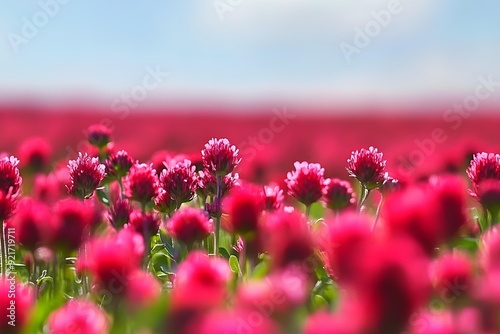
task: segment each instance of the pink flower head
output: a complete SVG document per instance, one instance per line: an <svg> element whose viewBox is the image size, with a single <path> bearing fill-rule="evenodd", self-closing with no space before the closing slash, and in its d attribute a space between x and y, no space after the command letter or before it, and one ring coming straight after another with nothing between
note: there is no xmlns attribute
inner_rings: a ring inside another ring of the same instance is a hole
<svg viewBox="0 0 500 334"><path fill-rule="evenodd" d="M347 161L348 165L347 170L350 176L355 178L368 189L372 189L380 187L384 180L384 175L386 164L386 160L383 159L383 154L373 147L369 147L369 149L361 149L361 150L352 152L351 156Z"/></svg>
<svg viewBox="0 0 500 334"><path fill-rule="evenodd" d="M482 236L480 252L480 258L482 267L486 271L491 271L500 272L500 230L496 225L490 229Z"/></svg>
<svg viewBox="0 0 500 334"><path fill-rule="evenodd" d="M127 226L131 228L138 233L142 233L145 237L147 236L151 236L155 235L158 231L160 223L159 217L155 214L147 213L143 213L139 211L133 211L129 217L129 221Z"/></svg>
<svg viewBox="0 0 500 334"><path fill-rule="evenodd" d="M252 186L247 184L233 188L223 204L223 210L228 213L228 224L224 227L231 232L239 234L245 239L253 239L257 231L258 225L262 212L264 209L264 203L261 190Z"/></svg>
<svg viewBox="0 0 500 334"><path fill-rule="evenodd" d="M22 178L20 177L20 173L18 168L19 160L12 156L0 159L0 192L7 194L10 192L11 195L15 197L19 194L22 182Z"/></svg>
<svg viewBox="0 0 500 334"><path fill-rule="evenodd" d="M179 208L181 204L191 201L193 199L197 186L197 181L195 175L195 166L191 166L191 161L185 160L170 167L166 166L160 175L159 182L160 187L165 190L176 204L176 207Z"/></svg>
<svg viewBox="0 0 500 334"><path fill-rule="evenodd" d="M6 220L11 217L15 210L17 205L17 197L13 195L12 194L12 189L11 189L6 193L4 193L4 192L0 190L0 225L2 224L4 220Z"/></svg>
<svg viewBox="0 0 500 334"><path fill-rule="evenodd" d="M269 211L279 210L282 206L284 201L284 197L283 190L277 185L266 185L263 189L263 193L265 205L265 209Z"/></svg>
<svg viewBox="0 0 500 334"><path fill-rule="evenodd" d="M227 261L220 258L211 258L199 251L195 251L190 253L184 262L179 265L176 275L172 297L172 303L174 308L202 308L215 306L223 302L226 296L226 287L231 275L231 271Z"/></svg>
<svg viewBox="0 0 500 334"><path fill-rule="evenodd" d="M326 179L325 184L325 192L323 197L323 201L326 207L334 211L341 211L347 208L353 207L356 203L356 199L355 194L349 182L334 178L335 179Z"/></svg>
<svg viewBox="0 0 500 334"><path fill-rule="evenodd" d="M55 247L69 252L78 249L89 233L94 221L94 212L93 207L73 198L69 198L60 201L55 204L55 206L52 219L55 232L51 245Z"/></svg>
<svg viewBox="0 0 500 334"><path fill-rule="evenodd" d="M483 181L489 179L493 179L500 180L500 155L498 154L482 152L483 153L477 153L473 158L467 170L467 173L474 187Z"/></svg>
<svg viewBox="0 0 500 334"><path fill-rule="evenodd" d="M160 212L165 213L170 216L174 213L177 208L177 204L172 198L168 192L161 188L159 188L159 194L154 198L155 208Z"/></svg>
<svg viewBox="0 0 500 334"><path fill-rule="evenodd" d="M467 293L472 289L473 279L473 271L472 262L466 254L457 252L447 253L442 255L435 261L431 267L431 278L434 284L436 292L440 296L444 295L450 297L455 297L454 299L461 297Z"/></svg>
<svg viewBox="0 0 500 334"><path fill-rule="evenodd" d="M98 289L113 295L121 295L125 294L128 286L127 281L130 275L134 272L139 269L144 251L143 239L140 234L128 229L124 229L116 234L97 238L90 240L86 246L87 251L80 253L77 264L77 269L87 271L92 277Z"/></svg>
<svg viewBox="0 0 500 334"><path fill-rule="evenodd" d="M33 171L37 172L42 170L50 164L50 160L52 153L52 149L49 143L45 139L39 138L30 138L23 142L19 149L19 155L21 163L21 167L28 168Z"/></svg>
<svg viewBox="0 0 500 334"><path fill-rule="evenodd" d="M157 279L152 275L141 270L137 270L128 275L127 280L126 294L125 297L128 304L133 310L148 306L155 302L161 296L161 286Z"/></svg>
<svg viewBox="0 0 500 334"><path fill-rule="evenodd" d="M210 314L204 318L196 332L199 334L239 334L243 333L262 334L272 334L279 333L278 327L276 325L271 319L258 313L245 311L246 310L233 310L231 311L218 311ZM253 319L258 319L253 323Z"/></svg>
<svg viewBox="0 0 500 334"><path fill-rule="evenodd" d="M217 188L216 177L206 170L202 171L199 171L197 177L198 188L198 192L201 197L216 196ZM221 197L223 197L235 186L239 185L239 177L238 173L230 173L222 177Z"/></svg>
<svg viewBox="0 0 500 334"><path fill-rule="evenodd" d="M112 130L106 126L101 124L96 124L88 127L87 132L87 139L90 144L99 148L104 148L107 144L111 142L111 138Z"/></svg>
<svg viewBox="0 0 500 334"><path fill-rule="evenodd" d="M308 206L317 201L322 197L325 185L324 174L324 169L319 164L303 162L294 162L295 171L291 172L288 172L287 177L285 180L288 188L288 193L302 203Z"/></svg>
<svg viewBox="0 0 500 334"><path fill-rule="evenodd" d="M118 199L110 205L109 211L108 218L111 224L117 229L121 228L129 222L129 217L132 211L132 208L129 201L126 199Z"/></svg>
<svg viewBox="0 0 500 334"><path fill-rule="evenodd" d="M26 249L33 251L40 246L48 243L53 236L54 230L51 225L52 214L49 207L45 204L34 200L30 198L24 198L19 202L17 214L8 222L8 226L15 228L16 234L15 232L16 241Z"/></svg>
<svg viewBox="0 0 500 334"><path fill-rule="evenodd" d="M86 199L91 197L105 176L105 166L99 163L99 158L95 157L91 157L86 154L79 153L79 157L75 160L69 160L68 166L70 175L71 185L67 187L70 194L76 197Z"/></svg>
<svg viewBox="0 0 500 334"><path fill-rule="evenodd" d="M359 325L349 317L344 317L338 314L333 314L323 311L318 313L312 314L306 321L306 322L303 334L355 334L360 333Z"/></svg>
<svg viewBox="0 0 500 334"><path fill-rule="evenodd" d="M124 179L123 183L125 196L144 205L146 204L159 194L158 179L155 171L152 167L152 165L142 164L137 163L132 166L128 175Z"/></svg>
<svg viewBox="0 0 500 334"><path fill-rule="evenodd" d="M15 334L23 332L23 328L30 318L30 314L34 307L35 301L34 295L31 289L18 283L13 275L9 275L5 277L0 276L0 317L3 321L0 321L0 332L3 334ZM13 322L16 326L11 326Z"/></svg>
<svg viewBox="0 0 500 334"><path fill-rule="evenodd" d="M110 326L108 318L105 312L96 305L89 301L73 299L68 302L62 307L52 313L48 319L47 328L47 334L71 334L75 333L96 334L109 334Z"/></svg>
<svg viewBox="0 0 500 334"><path fill-rule="evenodd" d="M204 211L196 208L187 207L176 212L171 219L168 220L167 225L167 230L172 237L188 245L192 245L195 242L205 239L213 230L213 222Z"/></svg>
<svg viewBox="0 0 500 334"><path fill-rule="evenodd" d="M117 179L120 179L126 175L134 164L132 159L128 153L124 150L122 150L117 152L110 155L106 161L106 171L107 175L111 176Z"/></svg>
<svg viewBox="0 0 500 334"><path fill-rule="evenodd" d="M241 162L241 158L238 157L239 150L235 146L230 144L229 140L225 138L221 139L212 138L209 141L201 152L204 166L210 173L216 176L223 176L232 172L237 165Z"/></svg>

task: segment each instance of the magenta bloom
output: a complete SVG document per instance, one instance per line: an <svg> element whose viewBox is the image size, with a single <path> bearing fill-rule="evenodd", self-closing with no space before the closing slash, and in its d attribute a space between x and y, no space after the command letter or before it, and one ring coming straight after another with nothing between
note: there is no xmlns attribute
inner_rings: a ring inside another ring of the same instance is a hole
<svg viewBox="0 0 500 334"><path fill-rule="evenodd" d="M30 313L34 307L35 301L34 295L32 291L28 286L22 285L16 282L12 282L9 277L0 276L0 320L0 333L5 334L15 334L22 333L24 326L30 318ZM15 326L9 324L12 320ZM11 293L14 288L15 294ZM14 302L14 307L12 307L12 302Z"/></svg>
<svg viewBox="0 0 500 334"><path fill-rule="evenodd" d="M269 186L265 185L263 189L263 193L265 205L265 209L269 211L272 211L280 209L283 205L284 197L283 190L278 186Z"/></svg>
<svg viewBox="0 0 500 334"><path fill-rule="evenodd" d="M440 256L434 263L431 268L431 278L433 281L437 294L459 297L467 293L472 290L473 280L473 269L472 262L466 254L457 252L452 253L446 253Z"/></svg>
<svg viewBox="0 0 500 334"><path fill-rule="evenodd" d="M105 312L96 305L89 301L85 300L79 300L73 299L68 302L62 307L51 314L48 320L47 329L47 334L83 333L88 334L104 334L109 333L109 322Z"/></svg>
<svg viewBox="0 0 500 334"><path fill-rule="evenodd" d="M325 182L325 192L323 198L324 204L330 209L334 211L341 211L347 208L355 206L356 200L355 194L349 182L334 178L335 179L327 179Z"/></svg>
<svg viewBox="0 0 500 334"><path fill-rule="evenodd" d="M159 184L161 188L165 190L176 204L176 208L179 208L181 204L191 201L193 199L197 186L197 182L195 174L195 166L191 166L191 161L186 160L177 163L171 167L167 167L162 172L159 178Z"/></svg>
<svg viewBox="0 0 500 334"><path fill-rule="evenodd" d="M22 182L18 168L19 160L12 156L0 159L0 192L7 194L10 192L12 196L17 196L20 190Z"/></svg>
<svg viewBox="0 0 500 334"><path fill-rule="evenodd" d="M111 136L112 130L107 127L101 124L94 124L96 125L91 125L87 130L87 139L90 144L99 148L103 148L104 147L109 143L111 142Z"/></svg>
<svg viewBox="0 0 500 334"><path fill-rule="evenodd" d="M177 209L177 205L176 203L169 194L168 192L161 188L159 190L159 195L154 198L155 208L160 212L165 213L170 216Z"/></svg>
<svg viewBox="0 0 500 334"><path fill-rule="evenodd" d="M110 206L108 217L111 224L117 229L121 228L129 222L129 216L132 211L132 207L127 199L118 199L114 202Z"/></svg>
<svg viewBox="0 0 500 334"><path fill-rule="evenodd" d="M199 171L197 177L198 188L198 192L199 196L203 197L212 196L216 196L217 184L216 177L206 170L202 171ZM221 193L221 197L223 197L235 186L239 185L239 177L238 173L230 173L222 177Z"/></svg>
<svg viewBox="0 0 500 334"><path fill-rule="evenodd" d="M157 177L156 172L152 167L152 165L142 164L137 163L132 166L128 175L124 179L123 183L125 196L144 205L150 201L159 194L158 178Z"/></svg>
<svg viewBox="0 0 500 334"><path fill-rule="evenodd" d="M14 212L15 209L17 204L17 197L12 195L12 189L7 193L2 192L4 191L0 191L0 224L5 220L11 217Z"/></svg>
<svg viewBox="0 0 500 334"><path fill-rule="evenodd" d="M124 149L116 153L112 153L106 161L106 171L107 175L111 176L117 179L119 179L126 175L134 164L132 159L128 153Z"/></svg>
<svg viewBox="0 0 500 334"><path fill-rule="evenodd" d="M498 154L481 152L476 154L471 162L469 167L467 170L467 174L474 186L478 185L481 182L488 179L493 179L500 180L500 155Z"/></svg>
<svg viewBox="0 0 500 334"><path fill-rule="evenodd" d="M255 238L257 231L260 218L264 208L264 203L261 190L249 185L244 185L233 189L230 194L223 203L223 210L228 213L228 222L224 227L229 231L238 234L247 240Z"/></svg>
<svg viewBox="0 0 500 334"><path fill-rule="evenodd" d="M86 199L91 197L105 176L105 166L99 163L99 159L96 157L91 157L86 154L79 153L79 157L75 160L69 160L68 166L70 175L71 185L67 187L70 194L76 197Z"/></svg>
<svg viewBox="0 0 500 334"><path fill-rule="evenodd" d="M145 236L151 236L155 235L158 231L160 225L160 221L159 217L155 214L147 213L143 213L139 211L134 211L130 214L129 219L128 226L137 232Z"/></svg>
<svg viewBox="0 0 500 334"><path fill-rule="evenodd" d="M240 162L242 158L238 158L238 150L235 146L230 144L229 140L225 138L221 139L212 138L206 145L204 149L201 152L204 166L211 174L218 176L223 176L231 173Z"/></svg>
<svg viewBox="0 0 500 334"><path fill-rule="evenodd" d="M354 177L363 185L368 189L372 189L380 187L384 181L384 175L386 164L386 160L383 159L383 153L379 153L377 148L369 147L369 149L361 149L361 150L352 152L351 156L347 161L348 165L347 169L349 176Z"/></svg>
<svg viewBox="0 0 500 334"><path fill-rule="evenodd" d="M26 167L33 171L40 171L44 169L50 162L52 151L50 144L44 139L40 138L30 138L23 143L19 149L19 155L22 168Z"/></svg>
<svg viewBox="0 0 500 334"><path fill-rule="evenodd" d="M213 230L213 222L203 210L187 207L187 208L177 211L167 223L167 230L172 237L190 246L195 242L205 239Z"/></svg>
<svg viewBox="0 0 500 334"><path fill-rule="evenodd" d="M324 169L319 164L303 162L294 162L295 171L287 173L287 179L285 179L288 189L288 193L302 203L308 206L317 201L322 197L325 185L324 174Z"/></svg>

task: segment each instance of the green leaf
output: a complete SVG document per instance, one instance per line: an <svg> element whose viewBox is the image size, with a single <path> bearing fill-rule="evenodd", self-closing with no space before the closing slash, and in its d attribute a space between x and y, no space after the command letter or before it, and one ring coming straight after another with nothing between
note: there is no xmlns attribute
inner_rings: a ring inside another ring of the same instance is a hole
<svg viewBox="0 0 500 334"><path fill-rule="evenodd" d="M98 199L105 205L109 207L110 203L108 196L104 188L99 188L101 189L97 189L96 192Z"/></svg>
<svg viewBox="0 0 500 334"><path fill-rule="evenodd" d="M316 310L323 308L323 309L327 309L329 306L329 305L326 299L322 296L318 294L317 294L313 296L312 305L313 303L313 308Z"/></svg>
<svg viewBox="0 0 500 334"><path fill-rule="evenodd" d="M223 247L219 247L219 254L224 258L228 260L230 260L230 256L231 256L227 250Z"/></svg>
<svg viewBox="0 0 500 334"><path fill-rule="evenodd" d="M267 260L263 260L255 266L254 270L252 272L252 278L256 279L260 279L264 278L267 274L269 270L269 263Z"/></svg>
<svg viewBox="0 0 500 334"><path fill-rule="evenodd" d="M230 267L233 272L238 274L239 276L241 273L241 271L238 259L236 256L232 255L231 255L229 259L229 263Z"/></svg>

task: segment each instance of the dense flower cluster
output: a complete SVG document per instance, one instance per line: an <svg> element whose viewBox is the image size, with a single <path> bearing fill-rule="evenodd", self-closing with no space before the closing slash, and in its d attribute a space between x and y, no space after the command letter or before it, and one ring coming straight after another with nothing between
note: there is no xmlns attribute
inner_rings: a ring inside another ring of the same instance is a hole
<svg viewBox="0 0 500 334"><path fill-rule="evenodd" d="M467 170L400 182L392 177L381 152L372 147L353 152L347 163L347 174L325 179L325 169L317 163L295 162L293 171L262 184L254 184L238 175L238 150L225 139L211 139L198 155L176 154L160 151L146 163L132 160L126 150L115 152L109 129L90 127L88 139L99 158L82 153L66 167L54 164L54 170L22 168L27 184L23 185L16 158L3 156L0 160L0 299L0 333L170 333L183 334L256 333L264 334L301 333L309 334L500 333L498 318L500 298L500 231L497 225L500 209L500 161L497 154L478 153ZM359 193L345 179L354 176L359 182ZM471 191L467 193L466 172L472 183ZM16 326L8 324L14 313ZM68 183L71 196L63 189Z"/></svg>

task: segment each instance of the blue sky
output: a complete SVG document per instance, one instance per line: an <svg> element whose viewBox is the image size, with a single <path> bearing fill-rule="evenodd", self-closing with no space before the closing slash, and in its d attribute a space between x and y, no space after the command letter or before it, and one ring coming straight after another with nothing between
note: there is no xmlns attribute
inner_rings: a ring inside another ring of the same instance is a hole
<svg viewBox="0 0 500 334"><path fill-rule="evenodd" d="M348 62L339 47L342 42L353 44L356 26L362 29L374 18L369 13L387 9L390 1L372 0L242 0L220 19L212 0L119 1L71 0L60 6L57 14L15 51L9 39L22 35L23 19L33 22L33 16L42 11L41 4L57 0L28 1L4 0L0 4L0 95L23 94L29 93L44 96L88 95L108 99L127 91L141 83L148 67L158 66L169 72L169 78L148 96L152 99L186 99L207 98L255 100L278 97L317 100L355 102L364 99L374 99L383 101L428 99L452 96L462 96L474 90L478 76L494 75L500 82L500 1L433 0L401 0L402 12L392 16L391 22L372 38L370 44Z"/></svg>

